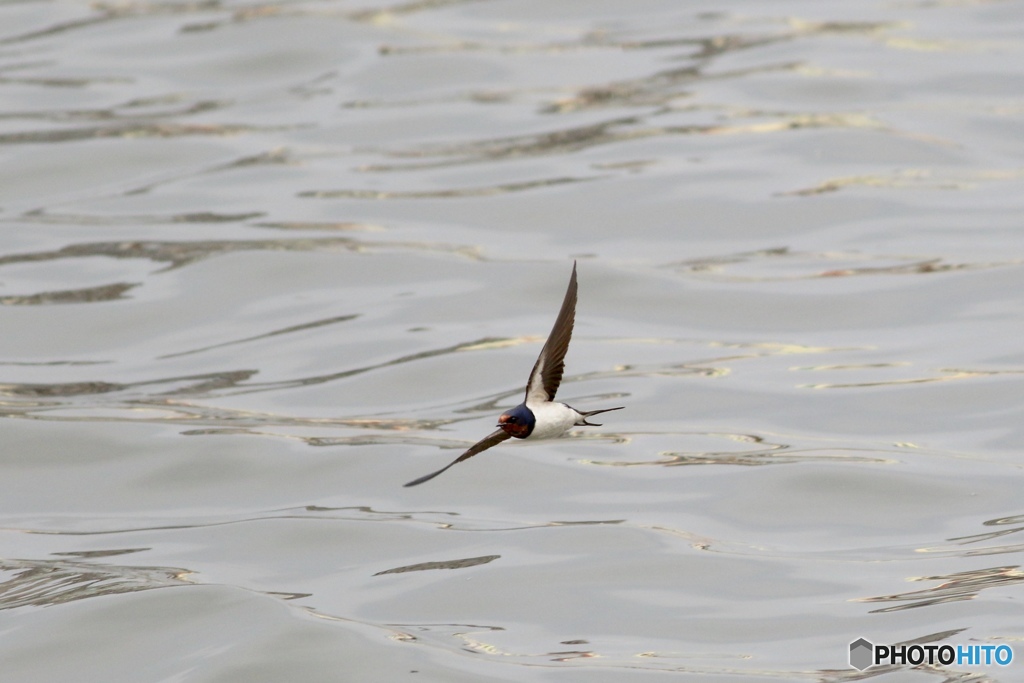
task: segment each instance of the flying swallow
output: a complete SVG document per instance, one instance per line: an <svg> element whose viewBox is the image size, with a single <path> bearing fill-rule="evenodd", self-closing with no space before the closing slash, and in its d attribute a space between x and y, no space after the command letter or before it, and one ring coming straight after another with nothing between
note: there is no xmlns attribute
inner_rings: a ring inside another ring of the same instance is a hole
<svg viewBox="0 0 1024 683"><path fill-rule="evenodd" d="M602 426L587 421L587 417L624 408L620 407L587 411L579 411L563 403L553 401L563 376L564 360L573 330L578 287L575 261L567 291L551 332L530 374L526 389L524 402L502 414L498 419L498 429L472 446L447 466L407 483L406 487L416 486L432 479L451 467L512 437L523 439L541 439L561 436L574 426Z"/></svg>

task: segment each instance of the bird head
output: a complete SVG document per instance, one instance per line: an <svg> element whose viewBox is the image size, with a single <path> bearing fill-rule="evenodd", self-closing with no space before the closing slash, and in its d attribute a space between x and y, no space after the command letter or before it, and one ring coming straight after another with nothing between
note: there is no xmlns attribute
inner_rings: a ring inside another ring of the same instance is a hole
<svg viewBox="0 0 1024 683"><path fill-rule="evenodd" d="M522 439L528 437L533 430L535 423L535 418L531 410L525 404L521 404L505 412L499 417L497 426L513 437Z"/></svg>

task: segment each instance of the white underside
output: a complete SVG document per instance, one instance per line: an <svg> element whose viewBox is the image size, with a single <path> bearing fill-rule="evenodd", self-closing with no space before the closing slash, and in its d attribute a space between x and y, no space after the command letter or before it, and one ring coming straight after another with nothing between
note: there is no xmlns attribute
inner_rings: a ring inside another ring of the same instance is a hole
<svg viewBox="0 0 1024 683"><path fill-rule="evenodd" d="M582 416L577 411L562 403L545 401L540 403L533 403L527 402L527 407L534 413L535 423L533 430L527 439L540 439L560 437L564 434L580 420Z"/></svg>

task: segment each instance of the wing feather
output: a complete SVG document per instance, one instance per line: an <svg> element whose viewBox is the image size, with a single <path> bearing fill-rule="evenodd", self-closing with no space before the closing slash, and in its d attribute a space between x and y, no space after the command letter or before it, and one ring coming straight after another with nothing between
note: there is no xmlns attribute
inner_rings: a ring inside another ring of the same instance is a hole
<svg viewBox="0 0 1024 683"><path fill-rule="evenodd" d="M430 480L439 475L456 464L463 461L508 439L510 435L502 429L497 430L475 444L448 465L434 472L409 482L404 485L406 487L416 486Z"/></svg>
<svg viewBox="0 0 1024 683"><path fill-rule="evenodd" d="M542 349L530 375L526 390L526 404L553 400L561 382L564 370L564 360L573 330L578 287L576 269L576 263L574 262L572 273L562 305L549 336Z"/></svg>

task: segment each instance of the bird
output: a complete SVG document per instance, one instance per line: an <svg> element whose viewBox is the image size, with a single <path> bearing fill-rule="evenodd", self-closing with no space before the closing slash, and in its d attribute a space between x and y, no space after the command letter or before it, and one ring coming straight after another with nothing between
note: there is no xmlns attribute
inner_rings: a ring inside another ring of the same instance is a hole
<svg viewBox="0 0 1024 683"><path fill-rule="evenodd" d="M562 379L565 359L573 330L578 286L575 260L569 284L554 325L533 367L527 383L523 402L499 416L496 430L473 445L453 461L441 469L406 483L405 487L418 486L438 476L453 466L511 438L526 439L542 439L560 437L574 426L603 426L589 422L587 418L603 413L622 409L626 406L585 411L579 411L554 399Z"/></svg>

